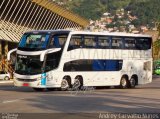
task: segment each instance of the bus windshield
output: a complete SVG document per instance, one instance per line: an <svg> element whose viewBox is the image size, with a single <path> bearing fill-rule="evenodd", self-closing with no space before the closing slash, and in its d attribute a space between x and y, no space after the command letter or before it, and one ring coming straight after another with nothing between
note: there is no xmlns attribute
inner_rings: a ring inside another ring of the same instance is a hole
<svg viewBox="0 0 160 119"><path fill-rule="evenodd" d="M33 48L40 49L45 49L47 46L49 39L49 35L47 34L24 34L22 37L22 38L19 44L18 48L28 48L31 49L29 48L35 49Z"/></svg>
<svg viewBox="0 0 160 119"><path fill-rule="evenodd" d="M39 57L41 56L27 56L17 55L17 59L15 67L15 72L22 75L28 75L41 74L42 72L42 70L43 62L42 62L38 59L40 59Z"/></svg>

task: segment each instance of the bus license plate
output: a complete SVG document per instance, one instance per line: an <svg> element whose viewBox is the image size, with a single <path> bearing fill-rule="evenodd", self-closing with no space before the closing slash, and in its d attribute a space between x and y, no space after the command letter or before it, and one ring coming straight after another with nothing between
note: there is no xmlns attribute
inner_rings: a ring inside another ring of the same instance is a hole
<svg viewBox="0 0 160 119"><path fill-rule="evenodd" d="M23 83L23 86L28 87L30 85L27 83Z"/></svg>

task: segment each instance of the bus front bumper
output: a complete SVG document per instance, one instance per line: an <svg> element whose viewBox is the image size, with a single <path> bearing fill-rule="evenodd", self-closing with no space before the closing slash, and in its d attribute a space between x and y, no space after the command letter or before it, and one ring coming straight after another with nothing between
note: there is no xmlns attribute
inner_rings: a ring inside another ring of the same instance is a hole
<svg viewBox="0 0 160 119"><path fill-rule="evenodd" d="M13 79L14 83L14 86L21 87L26 87L39 88L59 88L60 86L60 84L49 84L51 85L46 84L42 84L41 80L31 81L32 82L27 81L29 79L22 79L20 80L25 80L25 81L21 81L16 78ZM31 80L30 78L29 80Z"/></svg>

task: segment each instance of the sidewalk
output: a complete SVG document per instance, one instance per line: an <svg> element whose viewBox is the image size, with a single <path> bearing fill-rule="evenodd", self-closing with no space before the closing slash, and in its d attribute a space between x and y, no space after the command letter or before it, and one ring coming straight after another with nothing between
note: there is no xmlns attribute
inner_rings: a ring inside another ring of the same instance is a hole
<svg viewBox="0 0 160 119"><path fill-rule="evenodd" d="M14 83L13 82L12 78L11 80L1 80L0 78L0 84L10 83Z"/></svg>

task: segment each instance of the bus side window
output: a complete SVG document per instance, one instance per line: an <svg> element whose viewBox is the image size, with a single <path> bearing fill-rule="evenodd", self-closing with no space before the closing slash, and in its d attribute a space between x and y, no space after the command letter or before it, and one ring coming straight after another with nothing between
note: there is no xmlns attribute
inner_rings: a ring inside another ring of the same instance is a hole
<svg viewBox="0 0 160 119"><path fill-rule="evenodd" d="M115 49L122 49L123 48L123 44L122 39L121 37L112 37L112 48Z"/></svg>
<svg viewBox="0 0 160 119"><path fill-rule="evenodd" d="M151 39L147 38L137 38L136 48L140 50L147 50L151 48Z"/></svg>
<svg viewBox="0 0 160 119"><path fill-rule="evenodd" d="M63 34L56 34L58 35L54 35L51 39L49 47L52 48L63 48L65 43L67 39L67 36L69 35Z"/></svg>
<svg viewBox="0 0 160 119"><path fill-rule="evenodd" d="M110 46L110 41L109 37L105 36L99 36L98 39L98 47L101 48L109 48Z"/></svg>
<svg viewBox="0 0 160 119"><path fill-rule="evenodd" d="M75 49L81 48L83 44L82 43L82 36L77 35L73 35L75 36L72 36L69 44L68 51Z"/></svg>
<svg viewBox="0 0 160 119"><path fill-rule="evenodd" d="M84 47L87 48L96 48L97 46L96 41L96 37L94 36L84 36Z"/></svg>
<svg viewBox="0 0 160 119"><path fill-rule="evenodd" d="M125 49L135 49L136 47L136 45L135 38L124 38L125 42Z"/></svg>
<svg viewBox="0 0 160 119"><path fill-rule="evenodd" d="M92 61L90 60L75 60L73 61L67 62L64 64L63 71L92 71Z"/></svg>

